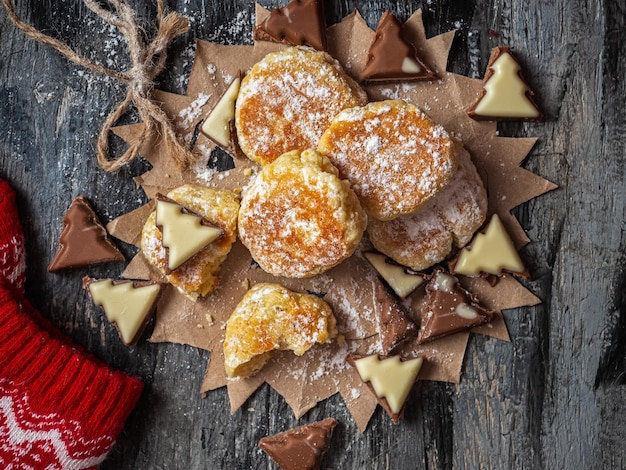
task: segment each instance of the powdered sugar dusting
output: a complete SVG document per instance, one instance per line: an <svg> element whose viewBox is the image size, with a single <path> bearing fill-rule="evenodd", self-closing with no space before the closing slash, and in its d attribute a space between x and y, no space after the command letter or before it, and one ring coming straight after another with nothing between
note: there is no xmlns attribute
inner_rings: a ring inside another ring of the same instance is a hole
<svg viewBox="0 0 626 470"><path fill-rule="evenodd" d="M198 159L193 163L190 169L195 175L199 182L208 185L213 179L218 172L215 168L215 163L216 157L213 157L213 153L214 147L208 146L204 144L198 144L195 148L197 152L195 152L200 154Z"/></svg>
<svg viewBox="0 0 626 470"><path fill-rule="evenodd" d="M377 249L399 262L416 270L425 269L445 259L452 251L454 247L460 248L467 244L475 232L484 222L487 210L487 195L479 176L467 152L464 150L458 153L459 168L449 185L434 199L417 212L387 222L371 221L369 227L369 238Z"/></svg>
<svg viewBox="0 0 626 470"><path fill-rule="evenodd" d="M210 94L200 93L192 103L188 107L181 110L177 116L176 123L181 129L193 129L195 121L202 115L202 108L210 99L212 95Z"/></svg>
<svg viewBox="0 0 626 470"><path fill-rule="evenodd" d="M236 116L241 148L249 156L258 161L269 162L288 150L315 148L323 132L328 126L335 115L342 109L363 104L365 96L358 93L351 87L347 79L337 68L336 64L322 53L309 50L292 48L276 54L270 54L263 60L255 65L243 81L236 105L237 109Z"/></svg>
<svg viewBox="0 0 626 470"><path fill-rule="evenodd" d="M239 217L239 234L242 241L265 271L277 275L291 277L307 277L329 269L353 253L365 227L365 216L358 206L355 195L349 191L334 173L325 169L324 164L330 170L337 171L328 164L327 159L312 151L306 151L301 154L297 151L284 155L264 168L244 194Z"/></svg>
<svg viewBox="0 0 626 470"><path fill-rule="evenodd" d="M251 10L239 10L233 20L217 25L213 32L206 38L210 41L217 42L228 45L239 44L252 44L252 37L250 24L253 24Z"/></svg>
<svg viewBox="0 0 626 470"><path fill-rule="evenodd" d="M344 177L350 180L364 207L376 218L389 219L404 213L413 212L431 198L449 182L455 170L455 161L451 139L443 127L434 123L419 109L400 101L373 102L366 106L343 111L336 117L320 143L320 150L328 156Z"/></svg>
<svg viewBox="0 0 626 470"><path fill-rule="evenodd" d="M309 372L308 379L311 382L318 380L329 375L339 374L349 367L350 367L346 360L347 356L354 353L359 349L360 343L357 341L344 341L341 343L335 343L332 347L318 348L316 361L317 367Z"/></svg>
<svg viewBox="0 0 626 470"><path fill-rule="evenodd" d="M366 287L373 283L371 269L364 273L353 269L354 278L342 278L342 282L338 282L336 273L332 272L317 276L313 280L314 291L326 293L324 299L331 305L337 319L337 330L350 339L362 339L368 336L370 330L369 326L375 322L375 313L371 302L364 301L363 294L374 292Z"/></svg>

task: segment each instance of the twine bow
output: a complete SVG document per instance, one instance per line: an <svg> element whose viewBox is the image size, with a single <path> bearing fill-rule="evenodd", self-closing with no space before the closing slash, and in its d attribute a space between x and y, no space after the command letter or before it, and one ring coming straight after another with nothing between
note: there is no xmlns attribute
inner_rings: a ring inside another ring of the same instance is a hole
<svg viewBox="0 0 626 470"><path fill-rule="evenodd" d="M50 45L71 61L92 71L117 79L127 85L127 93L125 98L108 116L101 130L97 143L98 162L106 171L114 171L131 162L138 154L142 146L154 135L159 135L163 140L170 155L179 165L184 166L193 161L195 157L191 153L178 139L171 121L161 107L151 99L154 78L164 69L167 56L167 48L174 38L188 31L188 21L177 13L166 11L162 0L157 0L157 21L158 27L156 35L151 41L146 42L134 11L125 0L106 0L113 8L109 10L104 9L94 0L82 0L87 7L109 24L115 26L125 37L132 66L124 71L113 70L96 63L80 55L63 42L47 35L21 20L17 15L11 0L2 0L4 6L10 19L16 26L34 40ZM109 132L116 123L129 109L131 104L135 106L137 113L144 124L141 134L120 157L109 158Z"/></svg>

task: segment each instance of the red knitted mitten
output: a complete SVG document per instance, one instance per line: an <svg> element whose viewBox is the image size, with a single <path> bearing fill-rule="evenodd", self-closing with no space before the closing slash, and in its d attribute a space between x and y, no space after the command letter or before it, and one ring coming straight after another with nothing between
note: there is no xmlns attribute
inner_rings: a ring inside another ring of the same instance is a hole
<svg viewBox="0 0 626 470"><path fill-rule="evenodd" d="M142 389L142 382L116 371L82 350L41 315L22 297L24 272L23 249L15 256L5 252L23 244L13 200L13 191L0 179L0 312L0 468L85 469L95 468L105 458L140 396Z"/></svg>

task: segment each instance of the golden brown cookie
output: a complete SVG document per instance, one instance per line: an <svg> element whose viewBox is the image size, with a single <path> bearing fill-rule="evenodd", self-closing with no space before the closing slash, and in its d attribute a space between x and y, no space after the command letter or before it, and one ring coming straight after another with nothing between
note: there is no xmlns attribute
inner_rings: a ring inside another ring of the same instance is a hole
<svg viewBox="0 0 626 470"><path fill-rule="evenodd" d="M389 221L381 221L370 219L368 226L368 234L373 245L380 251L401 264L416 270L426 269L443 260L456 248L461 248L469 242L474 234L483 224L487 211L487 195L482 181L467 152L463 150L458 154L459 169L448 187L417 212Z"/></svg>
<svg viewBox="0 0 626 470"><path fill-rule="evenodd" d="M244 296L231 315L226 324L224 344L225 370L229 377L248 377L254 375L264 366L274 353L280 350L291 350L297 355L302 355L316 343L328 343L337 335L336 320L329 305L316 295L295 293L278 284L268 283L260 283L252 287Z"/></svg>
<svg viewBox="0 0 626 470"><path fill-rule="evenodd" d="M335 266L352 254L360 241L366 226L367 218L348 182L339 178L336 171L327 158L312 150L288 152L263 168L254 181L243 194L238 222L239 237L257 263L267 272L274 275L295 278L309 277L323 272Z"/></svg>
<svg viewBox="0 0 626 470"><path fill-rule="evenodd" d="M268 55L254 66L243 79L236 103L235 120L239 145L244 154L258 163L267 164L288 151L316 148L320 137L335 115L341 110L366 103L367 95L343 70L337 61L328 54L308 47L292 47Z"/></svg>
<svg viewBox="0 0 626 470"><path fill-rule="evenodd" d="M163 245L162 231L156 226L156 211L149 216L142 230L141 247L143 253L148 262L155 267L181 292L194 300L209 293L217 286L218 280L217 274L222 263L231 249L232 245L236 238L236 226L239 207L239 196L232 191L202 187L197 185L187 184L168 192L167 197L223 230L222 236L201 250L173 271L168 268L168 254Z"/></svg>
<svg viewBox="0 0 626 470"><path fill-rule="evenodd" d="M436 124L417 107L399 100L387 100L345 110L335 117L331 125L324 133L318 145L318 151L327 156L339 170L341 177L350 180L363 206L370 216L380 220L390 220L404 214L415 212L446 187L457 170L456 155L459 147L442 127Z"/></svg>

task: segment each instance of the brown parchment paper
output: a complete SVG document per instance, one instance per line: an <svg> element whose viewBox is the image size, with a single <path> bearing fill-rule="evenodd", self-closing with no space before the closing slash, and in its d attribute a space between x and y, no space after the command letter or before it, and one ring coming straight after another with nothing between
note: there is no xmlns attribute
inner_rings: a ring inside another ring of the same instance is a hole
<svg viewBox="0 0 626 470"><path fill-rule="evenodd" d="M247 249L237 241L220 271L221 282L216 291L205 298L192 302L169 285L158 304L156 321L150 341L186 344L212 351L202 387L203 394L226 385L232 412L236 412L259 386L266 382L285 399L297 418L325 399L339 392L360 430L364 430L377 405L376 399L345 360L349 353L371 354L380 352L374 308L373 285L375 275L358 250L354 256L329 272L308 280L278 279L264 272L254 264ZM446 65L454 31L426 39L420 10L406 22L408 37L440 79L434 81L373 85L365 87L371 100L400 98L419 106L461 140L470 152L488 188L490 213L498 213L519 249L529 241L510 209L557 186L519 166L536 141L531 138L502 138L496 136L496 123L472 121L466 114L482 87L481 81L446 72ZM256 282L280 282L294 291L320 293L333 309L338 320L339 339L330 345L318 345L299 358L287 352L277 354L257 376L246 379L227 379L224 372L222 347L225 323L248 287ZM253 46L227 46L198 40L186 96L155 90L156 96L170 116L181 136L190 142L197 125L216 103L239 70L245 71L269 52L286 46L261 41ZM154 168L135 179L149 197L188 182L229 189L243 188L257 172L256 164L244 158L234 158L235 169L219 173L207 167L215 144L200 134L193 149L199 160L194 167L183 170L175 166L157 137L143 145L142 152ZM512 276L505 276L494 288L482 279L462 279L463 284L478 296L485 305L497 312L495 321L471 331L510 341L501 310L536 304L540 301ZM400 353L406 356L424 355L426 360L419 379L459 383L469 332L462 332L422 346L411 343L403 345ZM329 52L356 78L364 65L367 50L374 34L357 11L328 29ZM138 246L143 225L153 206L148 204L111 222L107 227L113 236ZM126 268L124 277L135 279L163 279L139 253ZM136 139L142 123L115 128L116 133L129 143ZM418 291L406 303L415 310L419 309L420 295ZM257 5L257 23L269 13ZM362 248L368 248L366 239Z"/></svg>

